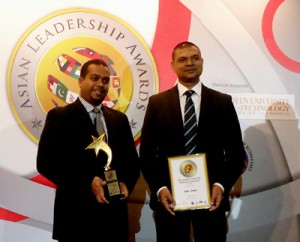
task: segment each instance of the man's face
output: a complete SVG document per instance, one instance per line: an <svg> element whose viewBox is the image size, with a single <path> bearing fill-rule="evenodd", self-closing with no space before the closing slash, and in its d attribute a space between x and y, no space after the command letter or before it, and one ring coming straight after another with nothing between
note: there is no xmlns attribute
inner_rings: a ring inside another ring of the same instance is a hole
<svg viewBox="0 0 300 242"><path fill-rule="evenodd" d="M199 82L199 78L202 73L203 65L203 60L200 53L199 49L194 46L190 46L188 47L176 49L174 54L174 58L171 64L174 71L177 74L179 82L186 86L192 86L198 83Z"/></svg>
<svg viewBox="0 0 300 242"><path fill-rule="evenodd" d="M88 72L85 78L80 77L78 81L79 82L80 92L80 96L88 102L94 106L98 105L103 101L106 96L109 89L109 87L110 73L108 68L102 65L91 64L88 68Z"/></svg>

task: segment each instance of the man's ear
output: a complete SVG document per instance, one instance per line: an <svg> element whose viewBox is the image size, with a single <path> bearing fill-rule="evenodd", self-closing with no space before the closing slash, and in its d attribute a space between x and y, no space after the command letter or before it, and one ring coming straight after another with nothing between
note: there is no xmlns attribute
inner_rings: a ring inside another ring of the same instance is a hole
<svg viewBox="0 0 300 242"><path fill-rule="evenodd" d="M170 64L172 69L174 72L174 69L173 64L174 64L172 60Z"/></svg>
<svg viewBox="0 0 300 242"><path fill-rule="evenodd" d="M82 85L83 78L81 77L78 78L78 84L80 88Z"/></svg>

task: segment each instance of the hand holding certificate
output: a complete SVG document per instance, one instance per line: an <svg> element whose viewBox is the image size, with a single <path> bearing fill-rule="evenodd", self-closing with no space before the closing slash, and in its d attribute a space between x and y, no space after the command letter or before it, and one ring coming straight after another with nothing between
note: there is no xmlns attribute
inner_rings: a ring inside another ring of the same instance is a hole
<svg viewBox="0 0 300 242"><path fill-rule="evenodd" d="M174 207L174 211L182 210L186 210L201 209L205 208L207 209L211 207L210 200L210 191L208 175L207 173L206 158L205 154L194 154L196 155L174 157L168 158L171 181L172 193L174 200L175 198L176 204Z"/></svg>

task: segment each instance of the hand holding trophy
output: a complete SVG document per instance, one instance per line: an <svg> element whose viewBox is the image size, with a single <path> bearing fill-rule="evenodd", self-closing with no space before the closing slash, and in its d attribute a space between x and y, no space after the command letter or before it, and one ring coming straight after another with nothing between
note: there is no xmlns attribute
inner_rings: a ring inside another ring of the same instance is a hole
<svg viewBox="0 0 300 242"><path fill-rule="evenodd" d="M97 158L100 150L107 154L107 162L105 166L104 167L104 172L105 178L107 185L107 190L108 200L112 201L113 200L119 200L122 196L121 191L117 177L116 171L112 169L111 169L110 165L112 161L112 153L111 149L104 139L105 135L105 133L104 133L97 138L93 136L92 135L93 142L85 149L94 149Z"/></svg>

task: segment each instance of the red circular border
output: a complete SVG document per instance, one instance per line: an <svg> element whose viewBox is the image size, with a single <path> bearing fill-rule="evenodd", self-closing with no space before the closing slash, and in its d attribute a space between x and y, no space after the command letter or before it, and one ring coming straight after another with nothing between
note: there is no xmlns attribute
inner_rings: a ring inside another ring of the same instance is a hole
<svg viewBox="0 0 300 242"><path fill-rule="evenodd" d="M283 0L270 0L267 5L264 12L262 20L262 32L264 41L270 53L277 62L284 67L289 70L293 72L300 73L300 62L294 60L288 57L279 47L276 42L273 31L273 22L275 14L280 5L285 1Z"/></svg>

